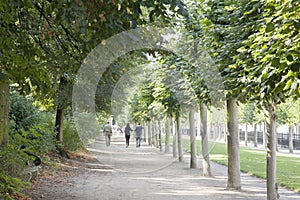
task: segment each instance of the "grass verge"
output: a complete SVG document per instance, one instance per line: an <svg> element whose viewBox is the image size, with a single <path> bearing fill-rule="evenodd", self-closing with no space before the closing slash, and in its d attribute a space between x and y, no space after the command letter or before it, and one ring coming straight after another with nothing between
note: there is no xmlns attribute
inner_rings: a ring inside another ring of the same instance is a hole
<svg viewBox="0 0 300 200"><path fill-rule="evenodd" d="M283 154L277 153L277 179L279 184L286 187L294 190L300 193L300 157L292 154ZM240 163L241 171L258 177L266 179L266 151L244 147L240 147ZM227 144L223 143L209 143L210 155L211 160L220 164L227 165L228 160L227 157ZM189 139L183 139L183 146L185 150L189 151ZM197 154L200 155L201 151L201 141L197 141Z"/></svg>

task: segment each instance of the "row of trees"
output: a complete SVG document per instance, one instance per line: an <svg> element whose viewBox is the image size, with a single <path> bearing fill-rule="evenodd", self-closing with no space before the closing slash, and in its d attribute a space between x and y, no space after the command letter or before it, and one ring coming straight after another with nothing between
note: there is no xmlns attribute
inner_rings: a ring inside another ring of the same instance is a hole
<svg viewBox="0 0 300 200"><path fill-rule="evenodd" d="M7 138L8 132L7 125L9 100L9 83L17 83L18 87L22 94L31 94L43 104L49 102L53 103L57 106L56 123L58 140L62 138L62 123L64 114L63 112L66 107L70 106L70 93L75 77L76 73L79 68L81 63L89 52L105 39L118 33L155 20L161 20L167 23L171 17L175 16L179 13L184 13L184 7L181 1L166 1L162 2L142 1L129 2L119 1L104 2L95 0L85 2L79 1L62 1L58 2L46 1L18 1L10 0L0 5L2 10L1 17L2 25L0 30L2 35L3 40L1 48L1 101L0 105L1 109L1 142L4 146L8 142ZM106 85L114 85L119 78L127 71L126 65L128 61L120 59L115 62L111 67L103 76L99 87ZM109 95L102 97L98 97L99 105L99 109L109 111ZM112 92L112 87L109 87L105 89Z"/></svg>
<svg viewBox="0 0 300 200"><path fill-rule="evenodd" d="M294 145L293 143L295 131L293 130L299 125L300 119L299 111L300 109L300 101L296 101L291 98L288 98L285 102L278 105L278 114L277 127L284 125L288 126L289 139L289 152L292 153L294 152ZM247 103L249 104L242 105L242 111L240 112L241 124L242 122L245 126L245 146L247 146L247 136L248 128L247 130L248 125L252 125L254 128L255 138L257 138L257 130L257 125L265 122L264 116L253 103ZM257 146L257 139L256 139L253 146ZM265 141L262 142L265 144Z"/></svg>
<svg viewBox="0 0 300 200"><path fill-rule="evenodd" d="M241 189L239 159L239 146L238 111L237 102L254 102L264 115L266 119L267 129L267 183L268 199L278 199L278 195L276 179L276 127L278 119L278 106L288 100L298 101L299 96L299 47L297 43L299 39L299 21L297 17L298 2L291 0L282 2L274 1L227 1L214 0L202 2L188 2L189 18L184 21L175 21L181 24L180 31L197 41L194 50L196 54L198 45L206 47L207 52L215 62L210 64L216 66L222 77L222 83L224 87L220 86L220 90L225 93L227 112L228 133L227 137L228 145L228 179L227 188L232 189ZM138 113L145 120L149 120L153 117L161 118L160 114L163 109L166 116L174 118L177 130L179 126L178 119L184 106L199 106L202 114L202 122L205 128L206 107L215 103L211 97L212 92L205 78L207 74L203 73L203 66L195 66L190 62L186 62L176 56L161 54L165 58L160 61L164 64L161 75L150 81L146 85L141 91L141 96L135 102L141 103L134 107L134 113ZM177 132L178 156L180 162L182 153L181 146L181 136ZM202 133L203 146L206 147L206 133ZM195 90L194 94L189 94L189 87ZM180 91L181 97L176 96L176 91ZM183 103L179 100L183 97L187 101Z"/></svg>
<svg viewBox="0 0 300 200"><path fill-rule="evenodd" d="M31 149L41 149L32 144L32 139L39 144L43 132L53 132L58 142L50 141L62 155L67 156L63 140L73 140L72 134L66 135L62 132L74 131L74 123L71 119L71 93L77 71L86 56L99 44L106 39L125 30L133 29L151 22L158 21L169 23L171 19L177 16L186 14L184 4L180 1L169 0L165 1L140 0L136 1L130 1L114 0L110 1L94 0L83 1L79 0L46 1L42 0L8 0L0 3L0 31L1 35L0 58L0 142L1 158L6 166L18 165L14 159L4 159L3 155L18 157L19 153L19 146L23 141L23 131L16 132L9 128L11 111L8 109L14 105L10 100L12 88L23 96L29 96L33 99L33 103L55 115L50 115L55 123L48 122L40 116L41 124L48 124L47 129L34 132L39 136L26 140ZM96 96L97 110L104 114L98 118L103 119L110 111L110 99L113 88L122 75L129 71L132 67L129 61L132 55L116 60L104 73L98 85L99 90L106 91ZM6 199L18 186L20 182L11 174L1 164L0 183L0 198ZM18 121L24 120L22 115L16 115ZM35 130L27 129L28 135ZM51 145L47 145L48 150L53 150Z"/></svg>
<svg viewBox="0 0 300 200"><path fill-rule="evenodd" d="M159 26L171 25L188 38L192 38L193 42L187 52L192 55L193 60L188 61L171 53L146 49L144 52L164 57L156 60L163 65L157 78L148 82L141 92L142 96L137 100L137 109L144 108L150 112L141 112L135 119L139 117L147 121L163 111L167 116L175 119L177 131L180 127L179 121L181 109L190 109L190 117L196 106L201 109L202 135L205 169L209 168L209 155L206 151L207 142L206 131L206 117L207 107L214 105L221 106L216 99L225 98L228 115L228 185L228 189L241 189L239 161L238 131L238 116L237 101L244 102L252 101L265 110L268 125L267 152L268 199L277 199L276 182L276 106L285 101L289 96L296 99L300 96L299 85L299 33L298 4L297 0L275 1L248 1L244 0L234 1L213 0L205 1L186 1L186 6L180 1L175 0L155 1L148 0L132 1L99 1L95 0L83 1L27 1L9 0L1 5L1 25L0 30L3 40L1 47L0 118L0 143L5 146L8 142L8 129L9 83L17 83L22 94L31 94L43 104L54 101L56 108L56 125L57 139L62 140L63 117L65 109L70 106L70 91L81 62L92 49L109 37L125 30L133 29L153 21ZM110 112L111 96L114 87L123 75L136 66L131 62L135 55L131 54L116 60L104 73L98 85L102 92L96 98L98 110ZM203 59L201 47L205 47L205 50L214 62L204 59L199 66L199 58ZM179 160L182 160L181 135L177 133L178 152ZM140 51L139 57L144 56ZM223 79L214 79L219 76ZM180 95L175 94L180 91Z"/></svg>

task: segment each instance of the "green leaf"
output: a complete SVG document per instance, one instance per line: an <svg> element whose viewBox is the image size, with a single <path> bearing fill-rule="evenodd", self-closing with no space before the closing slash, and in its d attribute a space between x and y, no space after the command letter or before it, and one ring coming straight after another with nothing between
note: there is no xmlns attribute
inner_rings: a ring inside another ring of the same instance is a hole
<svg viewBox="0 0 300 200"><path fill-rule="evenodd" d="M293 56L290 54L286 57L288 61L292 62L293 60Z"/></svg>
<svg viewBox="0 0 300 200"><path fill-rule="evenodd" d="M267 33L273 31L274 31L274 24L271 22L267 24L266 27L266 31Z"/></svg>
<svg viewBox="0 0 300 200"><path fill-rule="evenodd" d="M283 91L289 90L293 82L293 80L291 79L285 84L285 88L284 86Z"/></svg>

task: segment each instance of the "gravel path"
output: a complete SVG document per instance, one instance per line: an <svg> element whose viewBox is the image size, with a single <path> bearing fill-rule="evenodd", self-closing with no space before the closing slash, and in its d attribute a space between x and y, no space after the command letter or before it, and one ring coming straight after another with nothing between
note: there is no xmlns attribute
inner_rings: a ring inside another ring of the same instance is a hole
<svg viewBox="0 0 300 200"><path fill-rule="evenodd" d="M162 154L157 148L149 147L144 142L140 148L135 148L133 141L129 147L125 149L125 141L121 138L113 138L111 146L106 147L103 138L99 138L88 149L94 157L98 159L102 167L90 166L71 176L61 176L62 181L45 187L43 184L35 190L35 199L85 200L172 200L185 200L196 200L241 199L262 200L266 200L266 181L241 173L242 185L242 192L225 190L227 178L227 167L212 163L212 168L213 178L202 177L201 159L198 159L198 169L189 169L189 155L184 156L184 162L180 163L173 159L171 154ZM287 200L300 200L300 194L280 187L280 199Z"/></svg>

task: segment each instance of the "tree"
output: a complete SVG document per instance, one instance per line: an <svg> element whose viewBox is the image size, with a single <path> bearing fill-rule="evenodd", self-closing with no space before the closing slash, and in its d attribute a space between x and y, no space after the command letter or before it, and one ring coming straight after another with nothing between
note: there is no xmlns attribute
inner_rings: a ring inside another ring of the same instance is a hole
<svg viewBox="0 0 300 200"><path fill-rule="evenodd" d="M35 87L41 91L40 96L44 97L51 93L50 97L56 99L57 105L57 124L58 139L61 139L62 133L63 110L66 106L64 100L55 95L65 92L59 89L66 87L65 75L72 77L68 82L72 85L72 80L74 80L74 75L78 69L81 62L86 55L103 40L117 33L158 19L167 22L173 17L185 13L184 4L180 1L170 1L158 2L154 5L152 1L143 1L135 2L119 1L105 2L93 0L84 2L80 1L62 1L54 3L50 1L7 1L0 5L2 10L1 17L3 21L3 25L0 30L1 34L5 40L0 48L1 52L1 70L5 71L7 78L19 83L20 87L24 87L24 85L31 85L29 93ZM29 82L31 84L23 84Z"/></svg>
<svg viewBox="0 0 300 200"><path fill-rule="evenodd" d="M202 103L201 105L200 103L200 117L201 121L200 130L202 138L202 148L203 166L203 175L211 177L212 175L211 173L210 160L208 148L208 141L207 122L207 109L206 105Z"/></svg>
<svg viewBox="0 0 300 200"><path fill-rule="evenodd" d="M197 162L196 147L196 140L195 123L195 118L194 120L195 113L194 108L191 108L189 112L190 135L190 153L191 151L190 160L190 168L197 168Z"/></svg>
<svg viewBox="0 0 300 200"><path fill-rule="evenodd" d="M202 16L200 21L202 26L199 32L199 36L205 36L199 39L201 43L208 47L208 51L212 57L216 61L215 63L221 74L224 79L223 83L225 87L225 93L227 101L228 122L228 129L229 133L227 137L228 147L228 177L227 188L230 189L241 190L239 154L239 141L237 103L238 100L243 100L241 93L246 86L239 81L239 77L243 76L244 72L242 67L236 67L234 58L238 52L237 51L241 46L243 41L245 40L251 31L250 28L245 26L245 18L243 18L243 11L248 9L251 7L251 3L248 4L244 1L217 1L211 0L202 5L201 12Z"/></svg>
<svg viewBox="0 0 300 200"><path fill-rule="evenodd" d="M0 78L1 76L0 83L0 99L1 97L0 104L0 145L2 145L4 146L8 144L8 124L9 106L9 96L7 95L5 95L9 93L9 83L7 79L5 77L5 73L4 75L1 71L0 74Z"/></svg>
<svg viewBox="0 0 300 200"><path fill-rule="evenodd" d="M289 127L289 152L291 153L295 152L292 150L294 150L293 139L294 141L293 133L293 129L297 124L300 120L299 117L300 105L300 101L295 101L291 98L288 98L286 102L283 103L278 106L278 124L287 124Z"/></svg>
<svg viewBox="0 0 300 200"><path fill-rule="evenodd" d="M170 137L171 133L170 126L170 118L168 117L166 117L165 120L166 135L165 142L165 153L169 153L170 151Z"/></svg>
<svg viewBox="0 0 300 200"><path fill-rule="evenodd" d="M227 100L227 108L228 120L227 124L228 128L228 134L227 138L228 144L227 148L228 154L228 174L230 174L230 176L228 176L227 187L228 189L232 189L240 190L241 188L240 175L240 162L238 138L239 137L238 122L238 118L236 117L238 114L238 108L235 99L231 98L232 99Z"/></svg>
<svg viewBox="0 0 300 200"><path fill-rule="evenodd" d="M245 146L247 146L248 142L248 124L253 124L255 120L255 104L253 103L246 103L243 109L243 112L241 118L241 120L244 124L245 122L246 127L245 136Z"/></svg>
<svg viewBox="0 0 300 200"><path fill-rule="evenodd" d="M291 0L283 2L270 1L266 2L260 1L255 4L263 9L250 13L244 13L249 18L255 18L255 24L251 28L255 30L244 43L244 46L239 50L238 61L240 66L244 66L244 68L248 73L248 79L244 80L248 86L244 94L252 94L252 99L256 99L265 110L267 121L267 199L278 199L277 183L276 178L276 127L277 115L276 111L277 105L284 101L287 97L292 96L296 97L299 96L299 89L298 85L299 79L299 61L295 56L295 52L299 52L299 47L293 42L299 39L297 14L297 2Z"/></svg>

